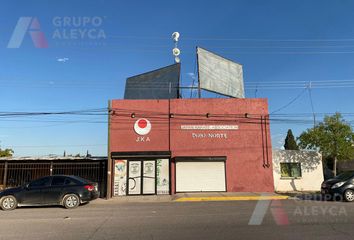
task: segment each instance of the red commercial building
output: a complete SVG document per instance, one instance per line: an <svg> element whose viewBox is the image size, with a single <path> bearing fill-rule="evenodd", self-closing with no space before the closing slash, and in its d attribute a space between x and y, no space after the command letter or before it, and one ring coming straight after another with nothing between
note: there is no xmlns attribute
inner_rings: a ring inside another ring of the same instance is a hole
<svg viewBox="0 0 354 240"><path fill-rule="evenodd" d="M266 99L230 99L182 99L160 100L112 100L110 104L109 133L108 196L151 194L172 194L180 192L195 192L216 191L239 192L274 192L273 180L271 143L268 114L268 104Z"/></svg>

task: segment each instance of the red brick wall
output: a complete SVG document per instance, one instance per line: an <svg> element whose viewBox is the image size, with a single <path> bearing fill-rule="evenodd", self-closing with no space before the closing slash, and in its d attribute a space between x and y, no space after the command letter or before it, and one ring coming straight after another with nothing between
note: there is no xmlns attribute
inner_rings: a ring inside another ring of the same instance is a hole
<svg viewBox="0 0 354 240"><path fill-rule="evenodd" d="M113 115L111 116L110 139L111 152L138 151L168 151L169 147L168 142L168 101L160 100L113 100L112 103ZM150 133L146 135L143 142L136 142L136 138L140 136L134 132L134 123L141 118L146 118L151 122L152 128ZM130 117L133 112L135 114L135 118ZM148 136L150 141L146 141Z"/></svg>
<svg viewBox="0 0 354 240"><path fill-rule="evenodd" d="M260 118L268 114L268 105L266 99L172 99L169 104L169 100L112 100L112 106L114 113L111 118L110 141L112 152L133 151L166 151L171 150L172 157L191 156L226 156L227 191L233 192L244 191L270 192L274 191L272 169L270 129L268 124L261 124ZM135 142L139 135L135 133L133 128L135 121L140 118L147 118L151 123L152 127L150 133L146 135L144 140L149 137L150 142ZM182 130L180 125L238 125L239 130ZM193 137L193 134L207 134L214 133L227 134L227 138ZM175 189L174 168L172 163L171 170L172 193ZM263 166L267 161L266 153L268 153L268 167ZM135 113L135 118L131 118L131 113ZM169 122L169 112L173 115ZM247 112L249 117L244 117ZM206 113L210 113L207 119Z"/></svg>

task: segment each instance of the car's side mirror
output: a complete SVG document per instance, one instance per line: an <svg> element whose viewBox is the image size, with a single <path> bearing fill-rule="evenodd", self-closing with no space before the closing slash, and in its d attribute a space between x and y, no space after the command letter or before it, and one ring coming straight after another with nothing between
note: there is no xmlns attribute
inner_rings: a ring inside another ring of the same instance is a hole
<svg viewBox="0 0 354 240"><path fill-rule="evenodd" d="M29 184L25 184L25 189L28 190L30 189L30 184L28 183Z"/></svg>

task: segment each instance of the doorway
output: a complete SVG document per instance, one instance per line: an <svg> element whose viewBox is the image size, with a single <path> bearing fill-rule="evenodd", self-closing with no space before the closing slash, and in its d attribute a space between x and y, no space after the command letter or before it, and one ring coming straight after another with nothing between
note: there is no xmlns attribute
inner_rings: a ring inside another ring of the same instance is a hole
<svg viewBox="0 0 354 240"><path fill-rule="evenodd" d="M127 186L127 195L156 195L156 179L157 169L156 160L128 160L128 171L127 179L128 177Z"/></svg>

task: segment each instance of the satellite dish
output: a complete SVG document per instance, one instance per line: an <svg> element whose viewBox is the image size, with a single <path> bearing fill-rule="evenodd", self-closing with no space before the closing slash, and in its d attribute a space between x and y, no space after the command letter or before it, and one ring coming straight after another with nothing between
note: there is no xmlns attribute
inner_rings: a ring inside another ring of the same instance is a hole
<svg viewBox="0 0 354 240"><path fill-rule="evenodd" d="M175 63L180 63L180 59L177 55L175 58Z"/></svg>
<svg viewBox="0 0 354 240"><path fill-rule="evenodd" d="M180 36L179 32L174 32L172 35L172 39L176 42L177 42Z"/></svg>
<svg viewBox="0 0 354 240"><path fill-rule="evenodd" d="M180 55L180 50L177 48L173 48L172 51L174 56L176 57Z"/></svg>

